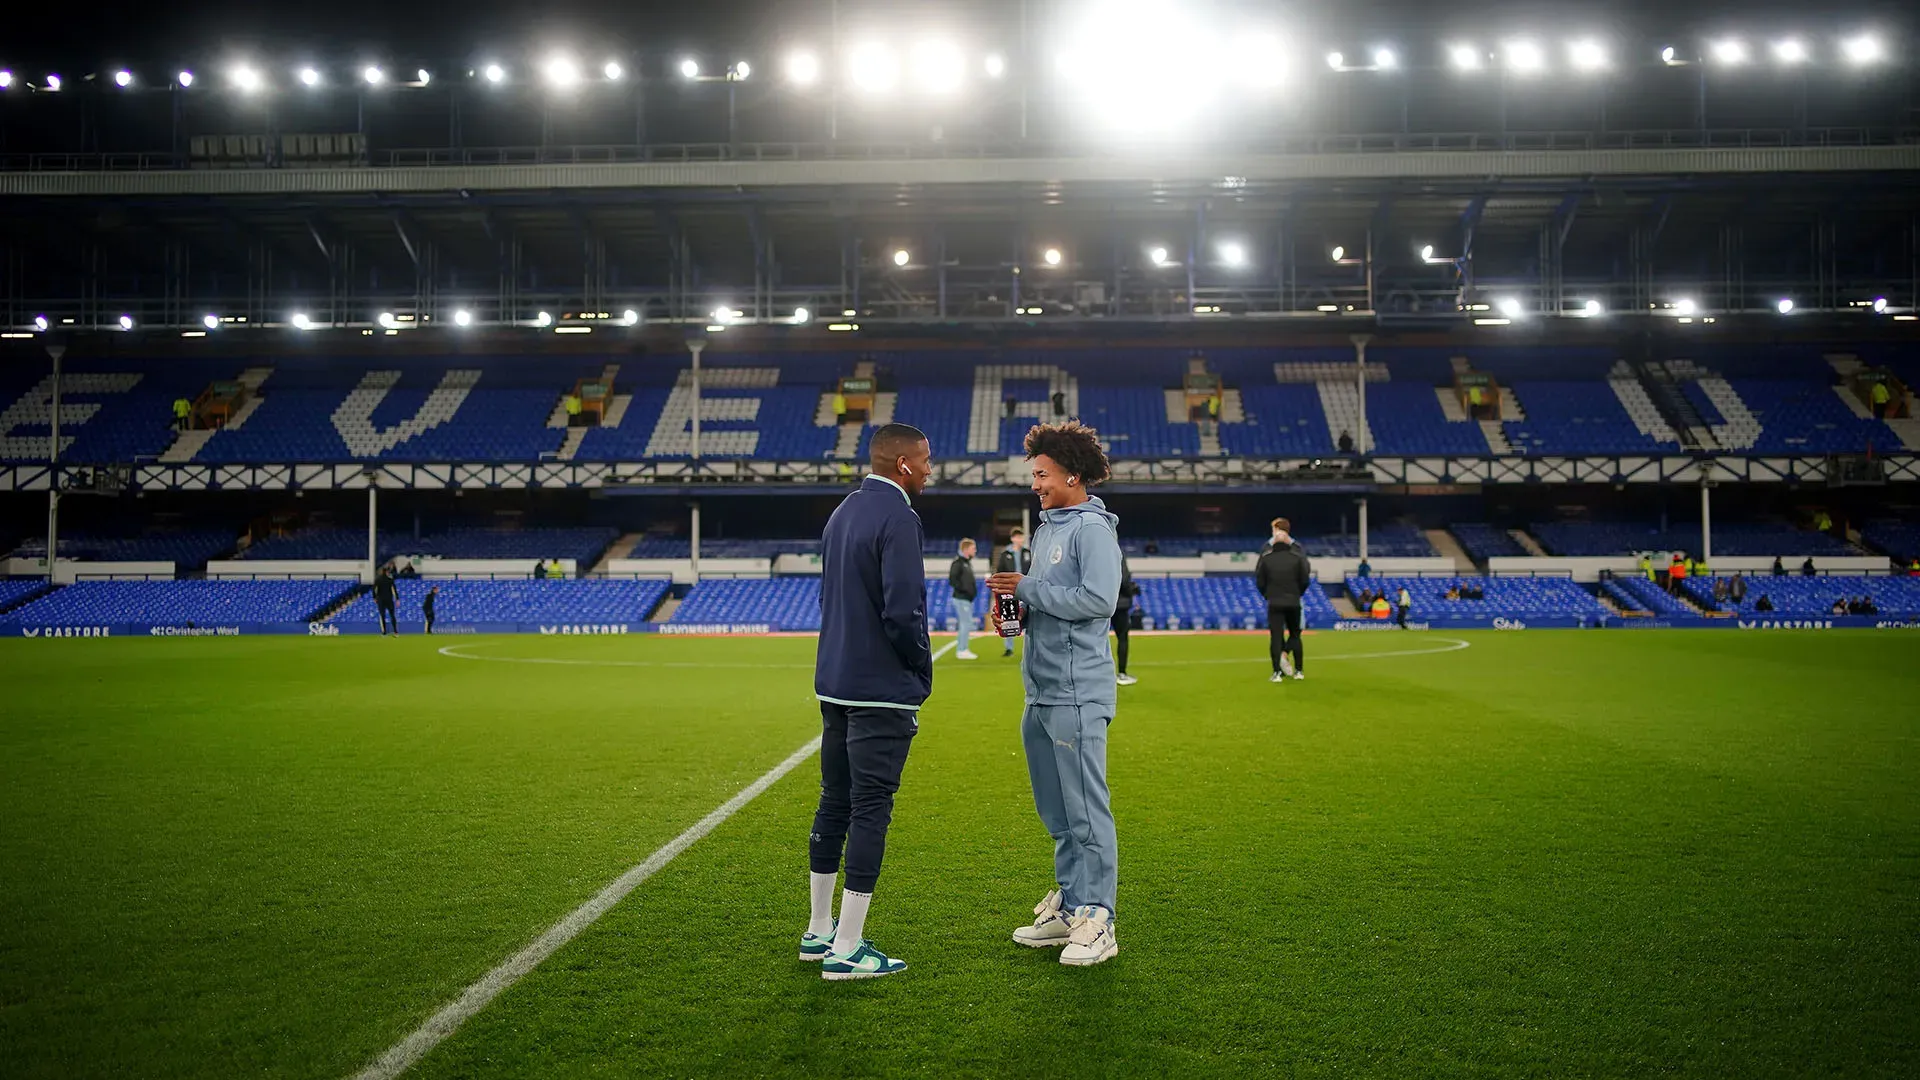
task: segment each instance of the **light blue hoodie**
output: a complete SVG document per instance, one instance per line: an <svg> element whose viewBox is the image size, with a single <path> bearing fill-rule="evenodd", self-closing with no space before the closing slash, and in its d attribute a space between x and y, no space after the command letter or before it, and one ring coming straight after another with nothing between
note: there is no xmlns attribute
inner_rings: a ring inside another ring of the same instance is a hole
<svg viewBox="0 0 1920 1080"><path fill-rule="evenodd" d="M1116 607L1122 575L1122 559L1117 537L1117 519L1096 496L1074 507L1043 511L1032 545L1032 572L1023 579L1015 594L1028 608L1022 670L1027 704L1047 706L1116 705L1116 674L1108 640L1109 623Z"/></svg>

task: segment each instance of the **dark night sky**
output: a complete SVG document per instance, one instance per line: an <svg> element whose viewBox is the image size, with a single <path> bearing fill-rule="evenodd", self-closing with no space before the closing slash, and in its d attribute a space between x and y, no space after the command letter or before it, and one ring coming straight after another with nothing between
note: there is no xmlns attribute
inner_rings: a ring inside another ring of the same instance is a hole
<svg viewBox="0 0 1920 1080"><path fill-rule="evenodd" d="M234 0L177 5L147 0L108 0L71 6L43 1L9 13L0 64L18 69L108 70L113 65L205 65L238 55L295 56L355 63L364 56L427 62L470 60L482 52L573 45L646 53L734 49L750 55L785 42L824 41L830 0L691 0L615 3L604 0L469 0L460 4L361 0ZM1498 3L1465 6L1403 0L1344 0L1315 4L1279 4L1229 0L1227 6L1280 24L1313 27L1314 46L1339 35L1384 35L1411 45L1431 35L1480 31L1485 37L1509 28L1613 31L1648 37L1725 31L1839 33L1863 26L1911 31L1910 5L1889 0L1860 0L1810 14L1804 0L1623 0L1608 4ZM959 26L971 42L1011 49L1020 0L844 2L841 25ZM1079 9L1071 0L1030 0L1039 23L1048 11Z"/></svg>

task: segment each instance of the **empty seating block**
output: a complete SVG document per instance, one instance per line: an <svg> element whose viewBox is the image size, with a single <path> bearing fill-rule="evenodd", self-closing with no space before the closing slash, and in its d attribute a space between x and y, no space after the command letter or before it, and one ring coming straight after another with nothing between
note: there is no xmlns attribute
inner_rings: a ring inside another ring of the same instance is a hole
<svg viewBox="0 0 1920 1080"><path fill-rule="evenodd" d="M808 576L765 579L705 580L695 585L668 621L674 624L716 625L726 624L769 625L781 630L798 631L817 631L820 626L820 578Z"/></svg>
<svg viewBox="0 0 1920 1080"><path fill-rule="evenodd" d="M244 623L301 622L310 620L356 587L352 581L241 581L187 580L179 581L83 581L56 590L1 617L0 624L30 627L96 626L125 623L179 626L218 626Z"/></svg>
<svg viewBox="0 0 1920 1080"><path fill-rule="evenodd" d="M1528 418L1502 424L1509 442L1517 452L1532 454L1616 454L1679 450L1678 442L1661 442L1640 431L1610 385L1604 381L1557 382L1525 381L1511 385Z"/></svg>
<svg viewBox="0 0 1920 1080"><path fill-rule="evenodd" d="M1142 592L1135 600L1144 623L1155 629L1256 629L1267 627L1267 605L1250 576L1235 575L1194 578L1136 578ZM1328 626L1337 616L1316 580L1303 598L1303 618L1308 626Z"/></svg>
<svg viewBox="0 0 1920 1080"><path fill-rule="evenodd" d="M1862 530L1862 537L1867 543L1897 559L1903 564L1920 557L1920 523L1906 522L1888 519L1869 522Z"/></svg>
<svg viewBox="0 0 1920 1080"><path fill-rule="evenodd" d="M671 588L667 581L589 579L488 581L403 579L397 582L396 610L403 622L418 622L423 618L421 606L428 589L438 586L436 621L440 625L503 623L565 625L621 625L645 622ZM331 621L345 626L362 627L378 623L378 611L370 592L363 593Z"/></svg>
<svg viewBox="0 0 1920 1080"><path fill-rule="evenodd" d="M224 529L195 529L162 531L126 536L89 532L63 533L59 539L59 558L98 562L172 562L181 571L201 569L208 560L233 548L235 543L234 531ZM8 557L28 559L44 559L46 550L45 537L37 537L22 542Z"/></svg>
<svg viewBox="0 0 1920 1080"><path fill-rule="evenodd" d="M1625 555L1643 551L1665 552L1672 551L1700 552L1701 535L1698 526L1674 526L1664 531L1649 523L1558 522L1531 525L1528 530L1553 556L1596 556ZM1860 553L1850 545L1830 535L1800 530L1784 525L1754 524L1715 524L1711 532L1714 556L1852 556Z"/></svg>
<svg viewBox="0 0 1920 1080"><path fill-rule="evenodd" d="M1508 530L1486 524L1451 524L1448 529L1466 552L1470 558L1482 563L1493 557L1525 557L1532 554L1511 536Z"/></svg>
<svg viewBox="0 0 1920 1080"><path fill-rule="evenodd" d="M926 586L926 608L929 626L935 631L951 631L957 628L957 619L951 587L948 581L943 578L928 580ZM973 617L972 626L977 630L986 627L985 617L992 599L982 583L971 606Z"/></svg>
<svg viewBox="0 0 1920 1080"><path fill-rule="evenodd" d="M576 559L583 569L595 561L618 536L618 530L610 527L589 526L502 530L461 526L415 538L409 533L381 532L376 546L382 560L398 555L422 555L456 559ZM367 535L364 529L316 528L281 536L266 537L250 545L240 558L258 560L326 560L365 559Z"/></svg>
<svg viewBox="0 0 1920 1080"><path fill-rule="evenodd" d="M1831 617L1833 602L1864 596L1872 598L1880 616L1899 618L1920 617L1920 578L1893 576L1802 576L1780 577L1749 577L1746 600L1741 604L1713 600L1713 578L1689 579L1684 586L1688 594L1706 606L1737 613L1743 616ZM1757 612L1756 606L1762 595L1769 597L1774 610L1770 613Z"/></svg>
<svg viewBox="0 0 1920 1080"><path fill-rule="evenodd" d="M1657 582L1648 581L1643 577L1621 577L1605 583L1602 588L1629 610L1645 611L1664 618L1696 619L1702 617L1697 610L1668 594Z"/></svg>
<svg viewBox="0 0 1920 1080"><path fill-rule="evenodd" d="M1541 618L1560 617L1583 618L1603 617L1610 614L1595 596L1568 578L1523 578L1501 577L1475 578L1405 578L1376 576L1372 578L1349 577L1346 584L1350 595L1368 589L1385 594L1391 601L1403 585L1412 594L1414 619L1457 617L1479 619L1502 617ZM1484 590L1484 600L1446 600L1444 594L1452 586L1471 585Z"/></svg>
<svg viewBox="0 0 1920 1080"><path fill-rule="evenodd" d="M0 613L47 589L44 580L25 578L16 579L0 579Z"/></svg>

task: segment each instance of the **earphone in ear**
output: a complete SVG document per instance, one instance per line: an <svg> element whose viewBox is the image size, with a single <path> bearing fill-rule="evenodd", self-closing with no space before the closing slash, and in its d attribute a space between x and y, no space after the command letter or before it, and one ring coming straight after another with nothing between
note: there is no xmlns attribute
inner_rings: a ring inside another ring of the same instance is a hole
<svg viewBox="0 0 1920 1080"><path fill-rule="evenodd" d="M1076 477L1068 477L1067 483L1071 486L1076 486L1078 481Z"/></svg>

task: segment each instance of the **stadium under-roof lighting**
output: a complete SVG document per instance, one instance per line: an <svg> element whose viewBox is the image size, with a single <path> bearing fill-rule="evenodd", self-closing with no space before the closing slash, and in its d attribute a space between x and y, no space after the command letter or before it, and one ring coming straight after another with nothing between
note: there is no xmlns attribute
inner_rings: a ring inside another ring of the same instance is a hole
<svg viewBox="0 0 1920 1080"><path fill-rule="evenodd" d="M544 68L544 72L549 82L554 86L565 88L574 86L581 79L578 65L570 58L563 56L557 56L549 59Z"/></svg>
<svg viewBox="0 0 1920 1080"><path fill-rule="evenodd" d="M133 76L131 72L123 69L115 72L113 79L116 86L123 88L130 86L133 81Z"/></svg>
<svg viewBox="0 0 1920 1080"><path fill-rule="evenodd" d="M1608 63L1606 51L1602 44L1592 39L1584 39L1570 43L1567 50L1570 64L1579 72L1592 72L1604 69Z"/></svg>
<svg viewBox="0 0 1920 1080"><path fill-rule="evenodd" d="M1747 49L1744 43L1734 38L1716 42L1712 45L1711 54L1716 62L1726 65L1736 65L1745 63L1748 58Z"/></svg>
<svg viewBox="0 0 1920 1080"><path fill-rule="evenodd" d="M416 85L425 86L431 82L431 75L426 69L422 68L416 70Z"/></svg>
<svg viewBox="0 0 1920 1080"><path fill-rule="evenodd" d="M535 317L534 324L539 327L546 327L552 324L553 319L550 313L545 311L539 311Z"/></svg>
<svg viewBox="0 0 1920 1080"><path fill-rule="evenodd" d="M1797 39L1786 39L1773 43L1772 52L1775 59L1782 64L1797 64L1806 62L1809 58L1809 53L1804 43Z"/></svg>
<svg viewBox="0 0 1920 1080"><path fill-rule="evenodd" d="M305 331L313 328L313 324L309 316L301 312L296 312L291 316L290 321L291 325L298 330Z"/></svg>
<svg viewBox="0 0 1920 1080"><path fill-rule="evenodd" d="M899 63L889 49L876 43L867 43L858 46L851 52L849 62L849 75L855 86L863 90L876 93L889 91L896 85L899 75Z"/></svg>
<svg viewBox="0 0 1920 1080"><path fill-rule="evenodd" d="M1346 254L1346 249L1342 246L1336 245L1329 252L1331 260L1337 263L1344 259Z"/></svg>
<svg viewBox="0 0 1920 1080"><path fill-rule="evenodd" d="M118 322L119 328L123 331L132 331L134 324L134 319L129 315L122 315L119 317Z"/></svg>
<svg viewBox="0 0 1920 1080"><path fill-rule="evenodd" d="M1520 40L1507 43L1504 48L1507 67L1513 71L1525 74L1537 73L1545 69L1545 52L1537 43L1527 40Z"/></svg>
<svg viewBox="0 0 1920 1080"><path fill-rule="evenodd" d="M1682 317L1690 317L1695 314L1697 307L1695 301L1689 298L1683 298L1673 303L1673 310Z"/></svg>
<svg viewBox="0 0 1920 1080"><path fill-rule="evenodd" d="M1855 64L1868 64L1884 59L1884 49L1879 39L1869 35L1861 35L1843 41L1842 51L1847 60Z"/></svg>
<svg viewBox="0 0 1920 1080"><path fill-rule="evenodd" d="M0 89L7 89L11 87L14 80L14 76L10 70L0 70Z"/></svg>
<svg viewBox="0 0 1920 1080"><path fill-rule="evenodd" d="M385 72L379 67L375 65L370 65L363 69L362 74L363 80L370 85L379 86L386 80Z"/></svg>
<svg viewBox="0 0 1920 1080"><path fill-rule="evenodd" d="M1154 247L1149 253L1150 261L1157 267L1165 267L1168 263L1168 250L1164 247Z"/></svg>
<svg viewBox="0 0 1920 1080"><path fill-rule="evenodd" d="M638 312L633 309L625 309L622 320L624 325L631 326L638 324L640 317Z"/></svg>
<svg viewBox="0 0 1920 1080"><path fill-rule="evenodd" d="M701 69L698 61L692 58L684 58L679 65L679 71L684 78L693 79L698 77Z"/></svg>
<svg viewBox="0 0 1920 1080"><path fill-rule="evenodd" d="M1229 267L1237 268L1245 266L1248 259L1246 250L1244 245L1237 241L1229 241L1221 244L1219 248L1219 252L1222 262Z"/></svg>
<svg viewBox="0 0 1920 1080"><path fill-rule="evenodd" d="M892 260L895 266L900 267L904 267L908 265L911 257L909 252L904 249L897 249L892 256Z"/></svg>
<svg viewBox="0 0 1920 1080"><path fill-rule="evenodd" d="M963 80L965 62L960 50L947 41L928 41L915 46L910 58L916 81L923 90L932 93L951 93L959 89Z"/></svg>
<svg viewBox="0 0 1920 1080"><path fill-rule="evenodd" d="M811 317L811 312L807 307L801 306L796 308L793 314L792 321L795 325L801 325L810 321Z"/></svg>
<svg viewBox="0 0 1920 1080"><path fill-rule="evenodd" d="M1425 262L1430 262L1434 261L1434 247L1431 245L1423 245L1419 252L1421 259Z"/></svg>
<svg viewBox="0 0 1920 1080"><path fill-rule="evenodd" d="M1050 267L1057 267L1061 265L1063 260L1063 256L1060 250L1056 248L1048 248L1043 254L1043 260L1046 265Z"/></svg>
<svg viewBox="0 0 1920 1080"><path fill-rule="evenodd" d="M1589 300L1585 302L1582 310L1587 317L1595 317L1601 315L1604 311L1604 305L1598 300Z"/></svg>
<svg viewBox="0 0 1920 1080"><path fill-rule="evenodd" d="M1790 314L1794 309L1795 305L1793 300L1789 298L1782 298L1777 301L1775 306L1777 311L1782 315Z"/></svg>
<svg viewBox="0 0 1920 1080"><path fill-rule="evenodd" d="M985 58L984 65L985 72L988 77L996 79L1003 77L1006 71L1006 63L1004 58L997 54L990 54Z"/></svg>
<svg viewBox="0 0 1920 1080"><path fill-rule="evenodd" d="M1671 46L1664 46L1660 53L1660 58L1662 62L1670 65L1677 62L1677 52L1675 48Z"/></svg>
<svg viewBox="0 0 1920 1080"><path fill-rule="evenodd" d="M188 88L192 86L194 82L194 76L191 71L183 70L177 74L176 79L177 84L183 88Z"/></svg>
<svg viewBox="0 0 1920 1080"><path fill-rule="evenodd" d="M1509 319L1516 317L1520 314L1522 309L1520 301L1512 297L1502 297L1496 301L1495 306L1501 315Z"/></svg>
<svg viewBox="0 0 1920 1080"><path fill-rule="evenodd" d="M209 330L217 329L220 325L221 321L218 315L209 313L203 316L201 323Z"/></svg>
<svg viewBox="0 0 1920 1080"><path fill-rule="evenodd" d="M46 331L51 323L45 315L36 315L33 320L33 325L37 331Z"/></svg>
<svg viewBox="0 0 1920 1080"><path fill-rule="evenodd" d="M472 313L464 309L454 311L453 320L457 327L466 327L470 326L473 320Z"/></svg>
<svg viewBox="0 0 1920 1080"><path fill-rule="evenodd" d="M1879 297L1874 299L1871 306L1873 311L1878 314L1885 313L1888 307L1888 300L1884 297Z"/></svg>
<svg viewBox="0 0 1920 1080"><path fill-rule="evenodd" d="M298 73L298 80L307 87L318 87L322 81L321 73L313 67L303 67Z"/></svg>
<svg viewBox="0 0 1920 1080"><path fill-rule="evenodd" d="M486 81L496 84L501 83L506 77L505 69L497 63L489 63L483 69L482 74Z"/></svg>
<svg viewBox="0 0 1920 1080"><path fill-rule="evenodd" d="M1381 48L1375 50L1373 54L1373 66L1380 70L1393 70L1397 65L1397 56L1391 49Z"/></svg>
<svg viewBox="0 0 1920 1080"><path fill-rule="evenodd" d="M395 315L391 312L384 311L379 313L376 320L381 327L391 330L398 328L398 321Z"/></svg>
<svg viewBox="0 0 1920 1080"><path fill-rule="evenodd" d="M1337 71L1343 70L1345 63L1344 55L1340 52L1336 51L1328 54L1326 58L1326 62L1331 69Z"/></svg>
<svg viewBox="0 0 1920 1080"><path fill-rule="evenodd" d="M786 73L790 82L802 86L811 86L819 80L821 69L819 58L811 52L798 52L789 57L786 64Z"/></svg>
<svg viewBox="0 0 1920 1080"><path fill-rule="evenodd" d="M57 92L61 90L63 84L61 77L57 74L49 74L46 78L46 89L52 92Z"/></svg>
<svg viewBox="0 0 1920 1080"><path fill-rule="evenodd" d="M1482 65L1481 54L1473 45L1461 43L1449 46L1447 52L1450 64L1456 69L1464 71L1478 70Z"/></svg>
<svg viewBox="0 0 1920 1080"><path fill-rule="evenodd" d="M746 60L741 60L732 65L728 73L728 78L734 81L746 81L751 73L751 66Z"/></svg>
<svg viewBox="0 0 1920 1080"><path fill-rule="evenodd" d="M618 81L622 79L625 73L622 65L616 61L607 61L603 67L603 74L608 81Z"/></svg>
<svg viewBox="0 0 1920 1080"><path fill-rule="evenodd" d="M257 70L247 65L242 65L235 68L232 73L232 80L235 86L243 92L250 93L260 90L264 84L263 78ZM188 85L188 81L183 81L182 85Z"/></svg>

